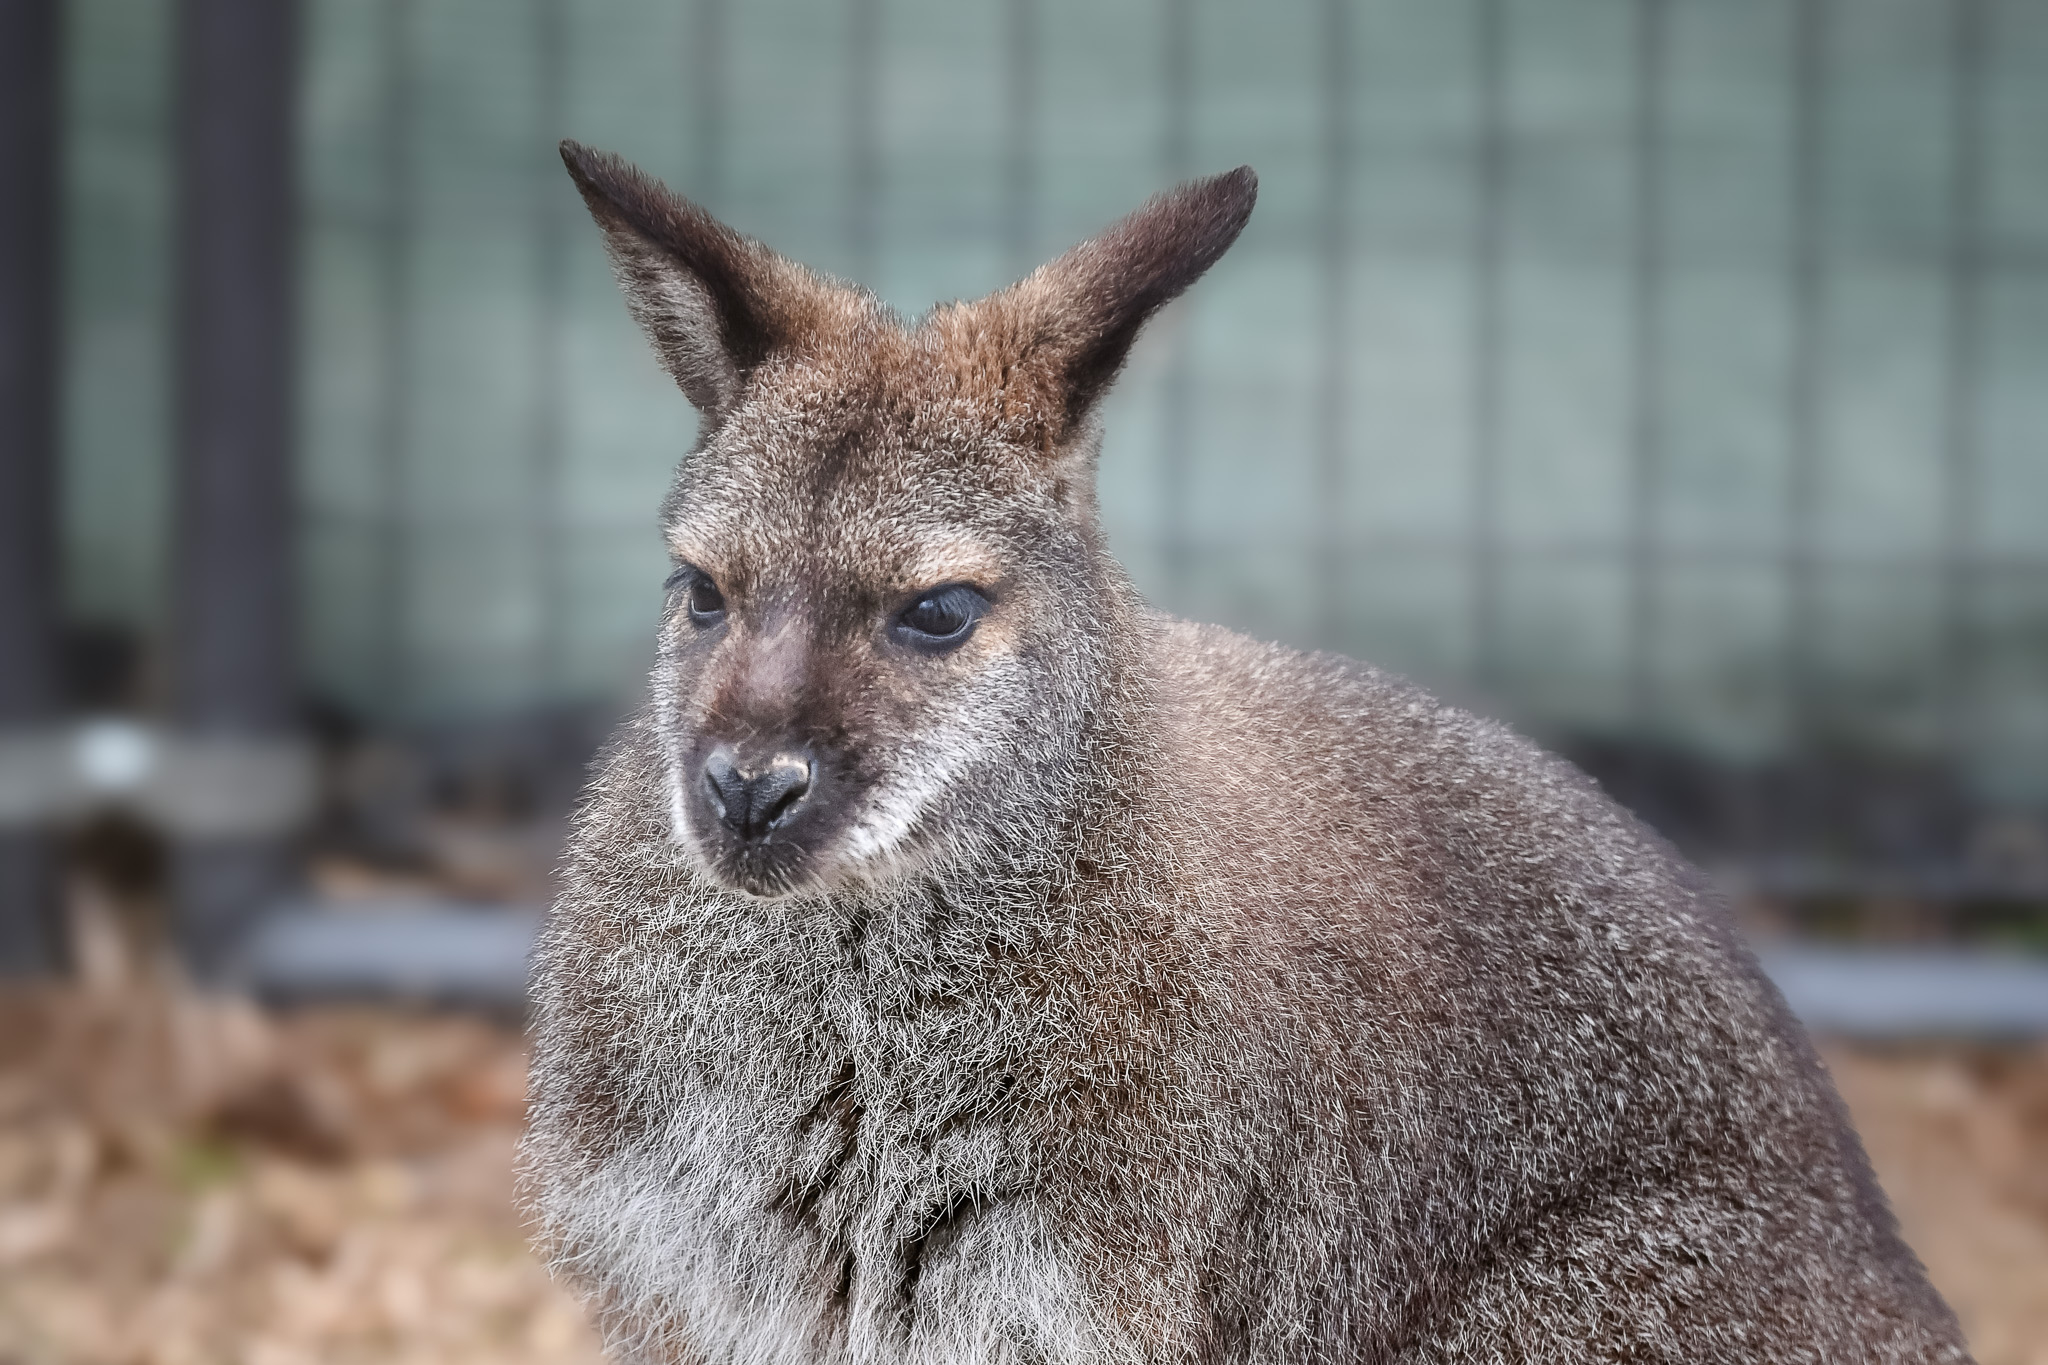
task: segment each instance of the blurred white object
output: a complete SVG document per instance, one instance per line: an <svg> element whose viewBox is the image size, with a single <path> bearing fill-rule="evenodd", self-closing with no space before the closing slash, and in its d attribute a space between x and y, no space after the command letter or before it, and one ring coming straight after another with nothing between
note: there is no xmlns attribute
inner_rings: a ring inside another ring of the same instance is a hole
<svg viewBox="0 0 2048 1365"><path fill-rule="evenodd" d="M175 836L194 838L260 838L290 832L311 817L317 792L316 766L310 745L298 738L182 734L127 718L101 717L68 726L0 732L0 828L38 826L75 821L103 811L122 811Z"/></svg>
<svg viewBox="0 0 2048 1365"><path fill-rule="evenodd" d="M157 765L159 756L156 736L146 727L130 719L116 718L87 721L77 728L73 746L74 768L88 789L110 797L130 794L141 788Z"/></svg>

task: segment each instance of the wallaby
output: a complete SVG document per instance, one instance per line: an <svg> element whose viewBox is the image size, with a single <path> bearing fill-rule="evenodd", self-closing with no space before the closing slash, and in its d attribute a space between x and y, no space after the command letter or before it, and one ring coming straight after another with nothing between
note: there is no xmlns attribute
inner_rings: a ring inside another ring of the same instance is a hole
<svg viewBox="0 0 2048 1365"><path fill-rule="evenodd" d="M904 323L869 294L778 257L614 157L565 142L566 165L600 227L631 309L703 421L660 519L672 562L648 707L619 734L594 780L534 964L536 1054L525 1171L546 1248L591 1300L617 1357L673 1363L1967 1361L1957 1325L1901 1239L1829 1079L1700 874L1563 761L1369 666L1168 619L1147 607L1105 550L1093 489L1101 402L1143 324L1223 255L1254 206L1250 168L1179 187L1003 291Z"/></svg>

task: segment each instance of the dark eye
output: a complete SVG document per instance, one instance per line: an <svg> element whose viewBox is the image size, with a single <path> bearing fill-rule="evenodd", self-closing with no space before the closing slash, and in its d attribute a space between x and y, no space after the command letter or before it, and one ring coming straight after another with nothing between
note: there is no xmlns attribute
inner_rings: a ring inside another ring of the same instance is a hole
<svg viewBox="0 0 2048 1365"><path fill-rule="evenodd" d="M683 564L671 574L665 585L670 592L685 592L687 608L693 624L701 628L708 628L718 624L724 619L726 608L722 594L708 576L693 566Z"/></svg>
<svg viewBox="0 0 2048 1365"><path fill-rule="evenodd" d="M972 632L974 625L988 609L990 603L979 591L965 584L955 584L939 588L925 594L900 614L894 628L896 635L905 642L927 650L946 650L962 644Z"/></svg>

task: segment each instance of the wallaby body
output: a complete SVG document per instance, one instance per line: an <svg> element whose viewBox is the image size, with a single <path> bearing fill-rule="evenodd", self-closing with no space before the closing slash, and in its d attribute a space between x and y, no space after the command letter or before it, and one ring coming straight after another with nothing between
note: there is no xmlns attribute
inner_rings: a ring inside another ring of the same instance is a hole
<svg viewBox="0 0 2048 1365"><path fill-rule="evenodd" d="M1284 650L1150 613L1101 548L1092 499L1093 409L1143 320L1223 252L1251 208L1248 172L1180 191L990 300L941 310L915 327L733 235L610 158L565 149L638 314L708 422L664 517L679 566L648 711L624 730L595 782L536 964L537 1044L528 1172L552 1252L591 1292L621 1356L681 1362L1964 1361L1955 1323L1902 1243L1823 1071L1696 873L1570 768L1509 733L1356 662Z"/></svg>

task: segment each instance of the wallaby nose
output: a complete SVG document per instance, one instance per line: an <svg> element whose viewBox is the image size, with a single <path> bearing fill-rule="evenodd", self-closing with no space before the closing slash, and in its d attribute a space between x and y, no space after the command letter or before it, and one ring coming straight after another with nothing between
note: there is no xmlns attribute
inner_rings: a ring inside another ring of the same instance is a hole
<svg viewBox="0 0 2048 1365"><path fill-rule="evenodd" d="M707 798L723 823L743 840L759 840L772 827L793 813L810 790L813 765L807 753L776 753L758 767L743 767L730 750L721 746L705 760L703 781Z"/></svg>

